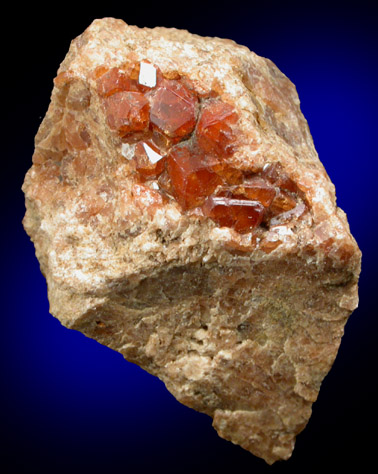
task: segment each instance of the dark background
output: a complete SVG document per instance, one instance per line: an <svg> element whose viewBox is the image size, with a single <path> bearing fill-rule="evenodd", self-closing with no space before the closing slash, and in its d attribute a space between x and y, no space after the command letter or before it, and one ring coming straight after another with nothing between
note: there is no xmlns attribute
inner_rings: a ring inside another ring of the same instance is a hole
<svg viewBox="0 0 378 474"><path fill-rule="evenodd" d="M301 473L313 469L333 469L338 472L351 467L364 473L375 459L377 448L377 321L375 303L377 287L377 133L377 16L372 2L303 2L302 6L288 1L166 2L137 2L105 2L103 7L73 3L32 3L32 7L10 6L2 19L2 141L2 299L0 338L1 363L0 412L1 420L0 467L3 473L105 473L158 472L172 473L209 472ZM347 212L352 232L363 251L363 267L360 283L360 306L349 320L335 364L324 381L309 424L299 438L292 459L270 466L241 448L219 438L211 426L211 419L179 404L168 392L160 381L127 362L121 356L76 332L65 329L49 313L45 282L34 254L34 248L21 225L24 209L23 195L20 190L24 175L31 164L34 136L47 109L54 76L69 47L70 40L80 34L93 19L113 15L139 27L168 26L187 29L197 34L230 38L271 59L295 84L320 157L336 187L339 206Z"/></svg>

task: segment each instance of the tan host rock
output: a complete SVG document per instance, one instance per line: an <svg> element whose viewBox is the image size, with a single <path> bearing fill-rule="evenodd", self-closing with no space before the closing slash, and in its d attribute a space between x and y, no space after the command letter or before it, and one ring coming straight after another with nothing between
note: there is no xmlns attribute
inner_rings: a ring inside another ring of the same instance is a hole
<svg viewBox="0 0 378 474"><path fill-rule="evenodd" d="M37 134L33 164L24 182L27 210L23 225L33 241L47 283L51 313L69 328L76 329L123 354L126 358L162 379L172 394L182 403L211 416L218 434L271 463L291 457L296 435L305 427L322 381L334 362L348 316L357 306L357 283L360 270L360 252L350 232L344 212L336 207L334 188L319 160L293 84L271 62L226 39L204 38L174 29L140 29L111 18L96 21L74 41L56 76L50 106Z"/></svg>

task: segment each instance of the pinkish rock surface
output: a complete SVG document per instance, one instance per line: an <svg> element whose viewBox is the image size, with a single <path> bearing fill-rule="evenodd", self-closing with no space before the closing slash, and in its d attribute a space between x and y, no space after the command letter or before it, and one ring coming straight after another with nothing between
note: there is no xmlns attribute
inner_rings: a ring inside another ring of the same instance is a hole
<svg viewBox="0 0 378 474"><path fill-rule="evenodd" d="M223 437L271 463L291 457L296 435L305 428L321 385L336 356L346 321L358 302L357 289L361 255L342 210L336 206L334 187L320 163L293 84L268 60L229 40L201 37L170 28L140 29L113 18L97 20L73 42L57 74L49 108L36 137L33 163L24 180L27 211L23 223L35 246L36 253L47 282L51 313L67 327L75 329L123 354L125 358L160 378L180 402L212 417L215 429Z"/></svg>

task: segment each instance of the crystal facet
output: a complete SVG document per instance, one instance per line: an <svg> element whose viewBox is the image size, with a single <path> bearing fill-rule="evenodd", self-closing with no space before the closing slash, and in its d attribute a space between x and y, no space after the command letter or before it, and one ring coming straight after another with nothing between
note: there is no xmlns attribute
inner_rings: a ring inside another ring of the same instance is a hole
<svg viewBox="0 0 378 474"><path fill-rule="evenodd" d="M139 84L152 88L156 86L157 80L157 72L155 67L151 64L143 61L140 64L139 78L138 79Z"/></svg>
<svg viewBox="0 0 378 474"><path fill-rule="evenodd" d="M122 136L131 132L142 131L148 129L149 119L149 102L141 92L131 92L125 91L116 93L105 99L105 104L108 124L111 129L115 129Z"/></svg>
<svg viewBox="0 0 378 474"><path fill-rule="evenodd" d="M209 217L221 226L233 227L237 231L241 233L249 232L261 224L264 216L265 208L260 202L232 197L218 196L210 196L205 202L202 208L205 215Z"/></svg>
<svg viewBox="0 0 378 474"><path fill-rule="evenodd" d="M289 194L282 191L280 191L274 198L271 204L270 210L273 215L277 215L283 212L286 212L296 207L297 204L295 199L289 195Z"/></svg>
<svg viewBox="0 0 378 474"><path fill-rule="evenodd" d="M156 91L151 100L151 104L150 119L153 126L168 136L173 138L178 137L182 138L190 134L194 129L196 122L196 109L198 101L197 97L184 85L178 81L172 80L164 80Z"/></svg>
<svg viewBox="0 0 378 474"><path fill-rule="evenodd" d="M238 117L231 105L218 101L213 101L206 105L201 112L196 131L198 143L203 150L209 153L214 153L221 156L229 156L234 152L234 148L232 145L235 139L234 133L232 127L237 121Z"/></svg>
<svg viewBox="0 0 378 474"><path fill-rule="evenodd" d="M136 88L133 84L132 80L128 77L127 77L125 73L121 72L119 68L115 67L110 69L102 75L101 75L97 81L97 88L99 95L104 97L108 97L118 92L136 90Z"/></svg>
<svg viewBox="0 0 378 474"><path fill-rule="evenodd" d="M219 176L210 170L206 165L200 153L193 153L188 146L182 146L172 149L167 158L167 168L173 191L174 196L184 209L190 209L199 205L203 202L204 198L212 193L220 182Z"/></svg>
<svg viewBox="0 0 378 474"><path fill-rule="evenodd" d="M143 178L156 178L163 172L165 164L165 158L160 154L158 149L150 142L139 142L135 148L135 152L134 159L136 170L141 176Z"/></svg>
<svg viewBox="0 0 378 474"><path fill-rule="evenodd" d="M269 207L276 195L276 191L274 187L269 183L259 177L255 177L251 179L245 180L243 184L235 190L235 193L244 195L247 199L258 201L262 203L264 207Z"/></svg>

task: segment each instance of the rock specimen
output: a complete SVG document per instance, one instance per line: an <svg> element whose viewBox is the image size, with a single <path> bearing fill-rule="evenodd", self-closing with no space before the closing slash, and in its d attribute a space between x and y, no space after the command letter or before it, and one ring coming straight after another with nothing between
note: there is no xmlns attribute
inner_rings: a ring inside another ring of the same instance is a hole
<svg viewBox="0 0 378 474"><path fill-rule="evenodd" d="M322 381L334 361L347 318L357 305L357 284L360 267L360 252L348 228L345 214L336 206L334 188L317 156L294 86L271 62L226 39L204 38L174 29L140 29L111 18L96 21L74 41L55 78L51 104L37 134L33 165L26 176L24 186L27 210L23 225L33 241L47 283L51 311L64 325L77 330L122 353L124 357L161 378L174 396L183 404L210 415L218 434L271 463L291 457L296 435L305 427Z"/></svg>

